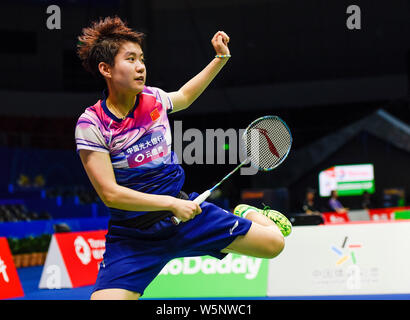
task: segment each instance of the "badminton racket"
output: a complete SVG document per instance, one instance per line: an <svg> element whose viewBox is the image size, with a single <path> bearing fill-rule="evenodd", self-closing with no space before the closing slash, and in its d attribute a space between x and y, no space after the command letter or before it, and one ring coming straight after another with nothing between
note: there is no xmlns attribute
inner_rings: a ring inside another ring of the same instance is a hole
<svg viewBox="0 0 410 320"><path fill-rule="evenodd" d="M285 122L277 116L264 116L253 121L245 130L242 136L242 141L243 151L246 155L246 159L243 161L220 181L211 188L207 190L193 200L198 205L205 201L214 190L244 165L249 162L251 166L255 167L260 171L270 171L278 167L286 158L290 151L292 143L292 136L290 130ZM174 215L171 221L177 225L182 221Z"/></svg>

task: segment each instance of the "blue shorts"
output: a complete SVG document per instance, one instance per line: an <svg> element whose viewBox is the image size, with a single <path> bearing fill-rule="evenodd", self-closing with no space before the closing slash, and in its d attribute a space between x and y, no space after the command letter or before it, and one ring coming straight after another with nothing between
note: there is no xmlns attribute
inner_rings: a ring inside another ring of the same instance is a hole
<svg viewBox="0 0 410 320"><path fill-rule="evenodd" d="M160 272L169 261L175 258L209 255L222 260L227 254L220 251L232 243L237 236L247 234L252 222L237 216L208 202L201 203L202 213L193 219L178 225L173 224L169 216L144 230L115 226L110 227L106 236L106 248L93 291L112 288L120 288L143 294L145 289ZM191 193L188 198L193 199L199 194Z"/></svg>

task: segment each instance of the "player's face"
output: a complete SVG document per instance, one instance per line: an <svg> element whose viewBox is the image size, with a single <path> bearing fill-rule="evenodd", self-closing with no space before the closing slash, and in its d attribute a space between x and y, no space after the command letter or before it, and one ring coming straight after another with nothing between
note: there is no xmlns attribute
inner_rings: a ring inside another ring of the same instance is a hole
<svg viewBox="0 0 410 320"><path fill-rule="evenodd" d="M111 69L111 78L116 88L122 91L129 91L135 94L142 92L145 84L146 76L146 71L142 49L138 43L130 42L124 42L120 48L118 53L115 58L114 66Z"/></svg>

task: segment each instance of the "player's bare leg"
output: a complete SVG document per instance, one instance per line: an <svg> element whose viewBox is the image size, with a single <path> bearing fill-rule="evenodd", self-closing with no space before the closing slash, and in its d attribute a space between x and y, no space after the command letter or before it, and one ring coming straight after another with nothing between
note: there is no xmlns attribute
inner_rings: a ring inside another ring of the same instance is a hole
<svg viewBox="0 0 410 320"><path fill-rule="evenodd" d="M243 216L253 222L247 234L243 236L239 236L226 248L221 251L224 252L232 252L263 258L275 258L284 248L285 242L283 238L291 233L291 225L288 219L277 211L266 208L262 210L246 205L240 205L235 208L234 212L236 215Z"/></svg>
<svg viewBox="0 0 410 320"><path fill-rule="evenodd" d="M115 288L111 289L104 289L93 292L90 299L93 300L138 300L141 295L139 293L123 289L118 289Z"/></svg>

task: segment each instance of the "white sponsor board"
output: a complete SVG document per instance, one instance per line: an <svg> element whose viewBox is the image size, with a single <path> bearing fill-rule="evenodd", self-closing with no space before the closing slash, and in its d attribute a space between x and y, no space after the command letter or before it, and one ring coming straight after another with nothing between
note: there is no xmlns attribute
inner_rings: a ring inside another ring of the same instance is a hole
<svg viewBox="0 0 410 320"><path fill-rule="evenodd" d="M269 261L268 288L267 296L341 295L368 294L387 294L410 293L410 222L397 222L383 223L374 223L314 226L296 226L286 241L285 249L278 257Z"/></svg>
<svg viewBox="0 0 410 320"><path fill-rule="evenodd" d="M54 234L51 240L43 270L40 280L39 285L39 289L51 289L72 288L72 284L69 276L67 270L66 266L56 239Z"/></svg>

